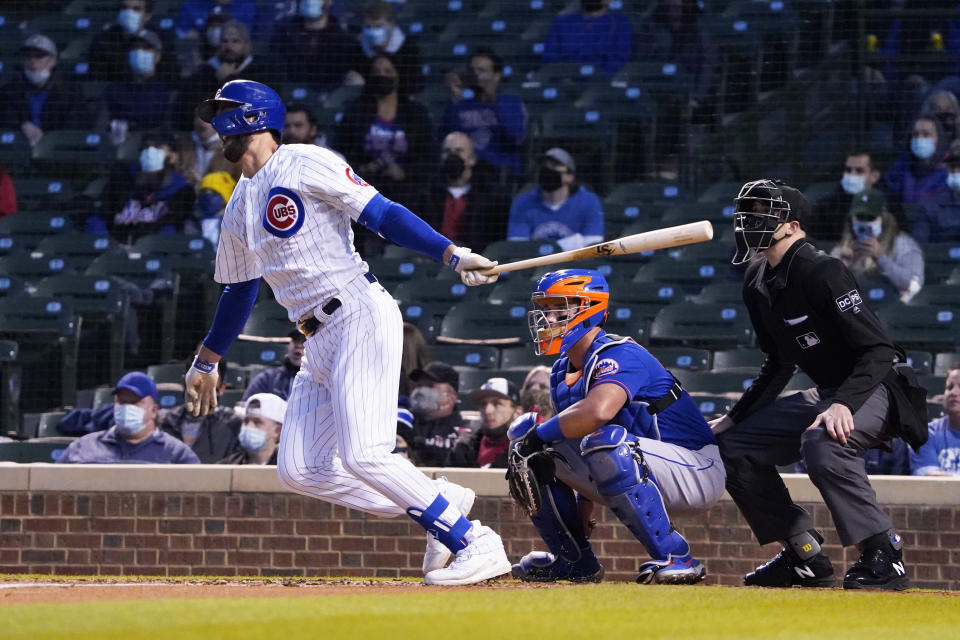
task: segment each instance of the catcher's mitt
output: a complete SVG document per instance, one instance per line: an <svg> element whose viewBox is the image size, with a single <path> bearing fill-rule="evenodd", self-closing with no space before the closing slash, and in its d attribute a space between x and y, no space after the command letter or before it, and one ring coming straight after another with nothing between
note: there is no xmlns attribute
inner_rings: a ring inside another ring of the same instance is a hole
<svg viewBox="0 0 960 640"><path fill-rule="evenodd" d="M555 472L555 463L553 458L549 453L538 451L528 456L523 456L517 451L516 447L512 447L508 456L506 477L511 497L518 505L526 510L530 516L538 513L542 507L542 487L553 479Z"/></svg>

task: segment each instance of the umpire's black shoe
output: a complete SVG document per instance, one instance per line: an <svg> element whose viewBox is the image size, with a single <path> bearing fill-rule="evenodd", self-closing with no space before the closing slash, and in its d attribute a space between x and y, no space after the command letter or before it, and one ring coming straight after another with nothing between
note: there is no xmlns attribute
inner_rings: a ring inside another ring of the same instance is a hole
<svg viewBox="0 0 960 640"><path fill-rule="evenodd" d="M801 560L784 548L780 553L771 560L745 576L744 581L745 586L774 587L782 588L794 586L807 587L833 587L835 582L833 566L826 554L820 553L807 560Z"/></svg>
<svg viewBox="0 0 960 640"><path fill-rule="evenodd" d="M902 557L902 549L899 536L894 535L892 544L885 544L881 546L865 548L856 563L846 572L842 585L846 589L866 589L903 590L909 587L909 583Z"/></svg>

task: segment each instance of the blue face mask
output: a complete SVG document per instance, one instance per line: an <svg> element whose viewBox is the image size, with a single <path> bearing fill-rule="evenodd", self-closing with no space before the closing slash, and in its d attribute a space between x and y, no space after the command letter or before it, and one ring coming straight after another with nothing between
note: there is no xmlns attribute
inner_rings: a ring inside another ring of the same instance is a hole
<svg viewBox="0 0 960 640"><path fill-rule="evenodd" d="M949 188L955 191L960 192L960 172L950 172L947 177L946 182Z"/></svg>
<svg viewBox="0 0 960 640"><path fill-rule="evenodd" d="M933 138L915 137L911 138L910 147L912 153L919 159L928 159L934 155L936 148L936 143Z"/></svg>
<svg viewBox="0 0 960 640"><path fill-rule="evenodd" d="M862 176L845 173L841 180L841 185L844 192L851 195L855 195L865 190L865 178Z"/></svg>
<svg viewBox="0 0 960 640"><path fill-rule="evenodd" d="M362 37L365 43L374 47L381 47L387 43L388 37L388 30L386 26L382 26L378 27L364 27Z"/></svg>
<svg viewBox="0 0 960 640"><path fill-rule="evenodd" d="M139 30L142 22L142 14L139 12L129 8L125 8L119 12L116 21L127 33L133 33Z"/></svg>
<svg viewBox="0 0 960 640"><path fill-rule="evenodd" d="M301 0L299 10L301 15L307 19L314 20L323 16L324 10L323 0Z"/></svg>
<svg viewBox="0 0 960 640"><path fill-rule="evenodd" d="M870 222L857 221L855 219L852 224L852 231L859 241L871 238L878 238L882 232L882 221L878 220Z"/></svg>
<svg viewBox="0 0 960 640"><path fill-rule="evenodd" d="M129 51L128 58L129 64L132 71L137 74L147 74L153 72L155 63L154 55L152 51L144 49L134 49Z"/></svg>
<svg viewBox="0 0 960 640"><path fill-rule="evenodd" d="M151 146L142 150L139 159L141 169L145 172L155 172L163 170L166 153L163 149Z"/></svg>
<svg viewBox="0 0 960 640"><path fill-rule="evenodd" d="M263 431L254 427L243 425L238 437L240 445L243 449L251 453L255 453L263 450L267 444L267 434Z"/></svg>
<svg viewBox="0 0 960 640"><path fill-rule="evenodd" d="M117 431L121 434L130 436L139 433L144 427L145 410L133 404L122 404L118 403L114 405L114 420Z"/></svg>

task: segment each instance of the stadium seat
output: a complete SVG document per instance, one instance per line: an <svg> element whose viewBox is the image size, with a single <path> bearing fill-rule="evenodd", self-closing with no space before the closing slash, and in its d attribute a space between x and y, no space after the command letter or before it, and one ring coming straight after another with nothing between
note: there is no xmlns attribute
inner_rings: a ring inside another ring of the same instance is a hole
<svg viewBox="0 0 960 640"><path fill-rule="evenodd" d="M25 173L30 164L32 149L24 135L18 130L0 130L0 164L7 172L17 176ZM15 187L19 190L19 179Z"/></svg>
<svg viewBox="0 0 960 640"><path fill-rule="evenodd" d="M683 292L681 288L669 283L647 282L636 282L631 280L627 278L622 278L617 277L610 279L611 298L614 303L643 308L644 312L653 316L661 308L666 305L683 300Z"/></svg>
<svg viewBox="0 0 960 640"><path fill-rule="evenodd" d="M36 246L36 251L47 256L67 257L79 269L86 269L97 257L107 254L125 255L126 251L110 237L83 233L63 233L46 237Z"/></svg>
<svg viewBox="0 0 960 640"><path fill-rule="evenodd" d="M169 363L152 365L147 367L146 374L154 380L156 384L167 383L182 384L187 367L187 363Z"/></svg>
<svg viewBox="0 0 960 640"><path fill-rule="evenodd" d="M650 344L695 346L711 349L724 349L750 345L753 338L753 330L747 313L741 306L714 304L679 303L666 306L658 312L650 328Z"/></svg>
<svg viewBox="0 0 960 640"><path fill-rule="evenodd" d="M758 349L733 349L731 350L718 350L713 353L712 370L716 372L750 372L757 373L764 361L765 357L764 353Z"/></svg>
<svg viewBox="0 0 960 640"><path fill-rule="evenodd" d="M426 305L439 304L449 307L459 302L477 299L487 292L478 287L468 287L459 280L448 283L440 283L435 279L418 279L401 282L392 290L392 294L395 299L408 304L417 303Z"/></svg>
<svg viewBox="0 0 960 640"><path fill-rule="evenodd" d="M233 408L242 402L242 400L245 390L243 389L229 389L224 391L218 400L218 405L226 407Z"/></svg>
<svg viewBox="0 0 960 640"><path fill-rule="evenodd" d="M938 376L945 376L948 370L954 366L960 364L960 351L951 351L947 352L941 352L936 354L932 373Z"/></svg>
<svg viewBox="0 0 960 640"><path fill-rule="evenodd" d="M117 152L108 135L88 130L68 130L48 131L34 148L33 163L43 170L49 170L55 167L71 167L71 174L75 175L78 170L85 174L102 171L104 167L110 167L116 160Z"/></svg>
<svg viewBox="0 0 960 640"><path fill-rule="evenodd" d="M254 341L239 339L233 343L226 356L229 363L228 370L235 369L234 365L241 367L253 364L275 366L281 362L286 352L286 344L280 341Z"/></svg>
<svg viewBox="0 0 960 640"><path fill-rule="evenodd" d="M919 375L929 375L933 373L933 367L934 357L932 353L924 351L906 351L907 362L915 371Z"/></svg>
<svg viewBox="0 0 960 640"><path fill-rule="evenodd" d="M650 347L649 352L659 360L662 365L669 370L700 371L708 371L711 367L711 354L709 350L683 347L660 347Z"/></svg>
<svg viewBox="0 0 960 640"><path fill-rule="evenodd" d="M551 241L545 240L517 241L501 240L489 244L485 249L483 255L491 260L503 263L516 261L556 253L561 251L560 247Z"/></svg>
<svg viewBox="0 0 960 640"><path fill-rule="evenodd" d="M131 251L147 255L153 255L165 257L199 255L208 258L212 261L215 255L215 249L208 240L200 236L189 236L178 234L151 234L139 238L134 244Z"/></svg>
<svg viewBox="0 0 960 640"><path fill-rule="evenodd" d="M17 362L19 351L19 345L13 340L0 340L0 435L18 434L21 423L19 406L22 372L22 366Z"/></svg>
<svg viewBox="0 0 960 640"><path fill-rule="evenodd" d="M436 341L448 343L490 344L515 344L528 342L530 338L528 331L526 317L527 307L519 305L493 305L482 302L466 302L453 306L443 318Z"/></svg>
<svg viewBox="0 0 960 640"><path fill-rule="evenodd" d="M44 256L38 253L31 254L20 252L13 252L4 257L0 258L0 273L9 274L33 283L45 277L64 273L73 275L77 270L71 260L67 258Z"/></svg>
<svg viewBox="0 0 960 640"><path fill-rule="evenodd" d="M5 275L0 275L0 297L11 295L16 295L24 292L25 288L25 282L21 279L16 277Z"/></svg>
<svg viewBox="0 0 960 640"><path fill-rule="evenodd" d="M691 297L691 300L699 304L710 303L727 304L731 304L735 305L742 304L742 284L738 282L732 282L722 281L712 283L705 286L701 289L699 293Z"/></svg>
<svg viewBox="0 0 960 640"><path fill-rule="evenodd" d="M182 384L162 383L157 384L158 389L159 405L160 409L172 409L184 403L184 393Z"/></svg>
<svg viewBox="0 0 960 640"><path fill-rule="evenodd" d="M730 397L697 393L691 395L698 408L705 419L710 420L721 416L727 414L734 404L735 400Z"/></svg>
<svg viewBox="0 0 960 640"><path fill-rule="evenodd" d="M51 236L74 232L75 228L69 218L59 214L46 214L34 212L20 211L22 212L0 218L0 236L11 236L15 238L17 244L29 249L33 249L44 239ZM20 184L18 180L18 198L20 194Z"/></svg>
<svg viewBox="0 0 960 640"><path fill-rule="evenodd" d="M658 309L654 309L646 305L631 305L615 303L610 305L607 319L603 326L607 333L632 338L638 342L645 343L647 338L652 318L658 313Z"/></svg>
<svg viewBox="0 0 960 640"><path fill-rule="evenodd" d="M114 402L114 387L110 386L108 387L100 387L95 390L93 399L92 408L96 409L106 404Z"/></svg>
<svg viewBox="0 0 960 640"><path fill-rule="evenodd" d="M938 402L927 402L926 406L927 410L927 417L929 421L935 420L939 418L943 415L943 405Z"/></svg>
<svg viewBox="0 0 960 640"><path fill-rule="evenodd" d="M473 345L439 344L430 347L430 355L433 360L438 360L454 366L463 366L481 369L493 369L498 367L500 363L500 352L495 346Z"/></svg>
<svg viewBox="0 0 960 640"><path fill-rule="evenodd" d="M39 422L37 426L37 433L31 437L40 438L64 437L68 435L63 433L58 428L59 421L66 415L66 411L52 411L41 414Z"/></svg>
<svg viewBox="0 0 960 640"><path fill-rule="evenodd" d="M785 386L780 395L785 395L792 392L806 390L814 387L817 385L806 374L798 370L794 374Z"/></svg>
<svg viewBox="0 0 960 640"><path fill-rule="evenodd" d="M58 438L41 441L6 442L0 443L0 461L23 463L43 462L52 463L56 461L73 439L63 438Z"/></svg>
<svg viewBox="0 0 960 640"><path fill-rule="evenodd" d="M731 394L740 394L751 385L755 376L752 374L736 372L721 372L685 371L677 376L683 387L690 393L701 393L714 395Z"/></svg>
<svg viewBox="0 0 960 640"><path fill-rule="evenodd" d="M947 282L956 268L960 267L960 243L954 242L930 242L923 245L926 281L926 285L941 284Z"/></svg>
<svg viewBox="0 0 960 640"><path fill-rule="evenodd" d="M536 366L543 366L552 367L554 360L557 356L537 356L532 345L525 345L521 347L510 347L501 349L500 364L500 369L524 369L528 370Z"/></svg>
<svg viewBox="0 0 960 640"><path fill-rule="evenodd" d="M15 184L19 206L21 213L29 211L55 211L62 210L73 197L73 191L70 183L60 178L35 176L19 178Z"/></svg>
<svg viewBox="0 0 960 640"><path fill-rule="evenodd" d="M705 189L697 199L701 203L724 203L732 205L734 199L740 191L743 183L730 181L719 181L712 184Z"/></svg>
<svg viewBox="0 0 960 640"><path fill-rule="evenodd" d="M958 346L958 337L960 337L960 312L951 309L932 306L917 307L899 304L886 306L878 310L878 314L894 340L905 348L932 352L949 350Z"/></svg>
<svg viewBox="0 0 960 640"><path fill-rule="evenodd" d="M952 308L960 311L960 288L955 284L932 284L924 286L909 303L913 306L934 306L946 308Z"/></svg>
<svg viewBox="0 0 960 640"><path fill-rule="evenodd" d="M252 336L258 338L266 338L286 345L290 332L297 327L290 321L286 310L274 301L267 303L260 303L255 306L248 319L240 336Z"/></svg>
<svg viewBox="0 0 960 640"><path fill-rule="evenodd" d="M635 277L636 282L648 282L678 286L688 293L693 293L701 290L705 285L723 280L727 274L727 269L723 266L716 266L709 262L664 261L666 262L655 262L641 266Z"/></svg>
<svg viewBox="0 0 960 640"><path fill-rule="evenodd" d="M521 271L499 279L494 285L487 296L487 301L493 304L503 304L530 305L531 295L536 282L526 277L527 272Z"/></svg>
<svg viewBox="0 0 960 640"><path fill-rule="evenodd" d="M434 277L442 267L436 262L423 262L419 260L380 258L372 258L367 261L371 271L384 286L387 290L392 291L395 286L401 282L414 279Z"/></svg>
<svg viewBox="0 0 960 640"><path fill-rule="evenodd" d="M709 221L716 227L722 228L728 226L732 227L733 202L680 202L674 203L663 211L660 222L661 226L674 226L705 219Z"/></svg>

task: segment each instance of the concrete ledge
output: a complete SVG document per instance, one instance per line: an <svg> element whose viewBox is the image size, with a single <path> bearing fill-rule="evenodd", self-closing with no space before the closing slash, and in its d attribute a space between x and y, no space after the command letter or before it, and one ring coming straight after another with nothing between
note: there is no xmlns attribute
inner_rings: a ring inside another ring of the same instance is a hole
<svg viewBox="0 0 960 640"><path fill-rule="evenodd" d="M27 464L1 463L0 468L0 491L188 492L197 493L206 492L271 493L284 492L274 467L229 466L225 465L62 465L39 463ZM960 505L960 478L896 476L872 476L871 481L881 504L945 506ZM508 495L503 469L422 468L423 472L434 479L444 475L451 481L474 489L480 497L502 497ZM795 502L822 503L820 493L805 474L783 474L786 485ZM725 493L721 501L730 501Z"/></svg>

